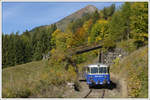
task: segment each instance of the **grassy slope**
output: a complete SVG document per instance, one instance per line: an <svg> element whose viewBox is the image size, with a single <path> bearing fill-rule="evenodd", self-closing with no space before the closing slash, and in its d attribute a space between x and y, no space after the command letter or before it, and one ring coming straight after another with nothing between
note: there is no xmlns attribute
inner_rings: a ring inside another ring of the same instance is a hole
<svg viewBox="0 0 150 100"><path fill-rule="evenodd" d="M39 61L37 62L33 62L25 64L19 65L5 69L3 69L2 74L2 92L3 97L27 97L31 96L36 97L53 97L50 95L54 95L55 98L56 96L57 98L56 93L50 94L52 90L50 89L51 87L50 85L42 82L41 80L41 76L44 76L43 70L45 69L45 61ZM144 47L132 53L117 64L114 64L117 66L112 66L110 71L120 77L124 77L127 81L128 87L128 96L131 97L147 97L148 95L148 58L147 52L148 54L148 48L146 47ZM78 65L79 68L90 63L96 62L93 60L88 59L88 61L82 64ZM44 92L46 88L47 93L43 92L44 89ZM37 91L41 91L40 92L36 93ZM58 98L60 94L61 96L61 92L58 96Z"/></svg>
<svg viewBox="0 0 150 100"><path fill-rule="evenodd" d="M32 87L35 82L36 84L36 81L38 81L43 69L45 65L45 61L36 61L38 62L33 62L25 64L19 65L17 65L13 67L7 68L2 70L2 96L5 97L18 97L20 96L25 97L29 95L30 95L30 91L27 89L33 89L33 87Z"/></svg>
<svg viewBox="0 0 150 100"><path fill-rule="evenodd" d="M139 48L141 49L135 51L128 56L123 59L118 64L114 64L114 66L111 66L111 70L110 71L114 74L115 74L121 78L125 78L128 86L127 85L128 91L128 97L148 97L148 47L146 46L147 47Z"/></svg>
<svg viewBox="0 0 150 100"><path fill-rule="evenodd" d="M70 74L69 74L70 72L62 74L63 77L62 77L58 74L62 73L62 70L60 69L54 69L49 71L47 68L49 69L51 67L47 67L46 61L36 61L38 62L33 62L25 64L19 65L13 67L7 68L2 70L2 96L5 97L61 97L61 92L64 92L59 90L59 93L57 90L57 94L55 90L53 92L53 88L50 86L55 83L60 83L60 81L64 80L64 82L66 78L68 79L73 78L72 75L74 73ZM83 64L77 66L80 68L81 71L81 67L84 65L86 65L92 61L93 61L91 56L87 63L83 63ZM59 79L55 77L58 75ZM49 72L47 73L48 70ZM47 92L42 92L45 91ZM56 70L58 71L55 71Z"/></svg>

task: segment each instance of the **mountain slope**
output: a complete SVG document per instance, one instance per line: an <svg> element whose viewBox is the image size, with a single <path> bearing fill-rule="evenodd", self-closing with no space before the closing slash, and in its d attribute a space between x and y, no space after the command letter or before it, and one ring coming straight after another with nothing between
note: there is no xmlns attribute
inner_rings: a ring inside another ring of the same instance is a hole
<svg viewBox="0 0 150 100"><path fill-rule="evenodd" d="M29 97L27 96L31 95L31 90L32 92L35 88L35 87L38 83L40 79L40 74L41 76L42 72L45 67L45 61L35 61L33 62L32 62L20 65L17 65L13 67L7 68L2 70L2 96L5 97Z"/></svg>
<svg viewBox="0 0 150 100"><path fill-rule="evenodd" d="M91 5L89 5L75 12L70 15L69 15L66 17L55 23L52 23L55 24L56 24L57 28L64 32L68 25L70 23L76 20L81 18L87 14L89 14L93 13L97 10L98 10L95 6ZM44 25L33 28L30 32L32 33L37 29L44 29L48 28L53 24L49 24L51 25Z"/></svg>
<svg viewBox="0 0 150 100"><path fill-rule="evenodd" d="M98 9L96 7L92 5L89 5L83 8L68 16L57 22L56 23L57 28L61 30L62 31L64 31L69 23L76 20L76 19L83 18L81 17L88 13L89 14L90 14L96 11Z"/></svg>
<svg viewBox="0 0 150 100"><path fill-rule="evenodd" d="M126 82L127 86L128 97L132 97L147 98L148 96L148 47L147 46L140 48L141 49L135 51L128 56L123 59L120 61L118 62L120 63L115 63L113 67L112 65L111 68L110 72L112 72L117 78L118 76L118 80L122 79L124 78L127 83Z"/></svg>

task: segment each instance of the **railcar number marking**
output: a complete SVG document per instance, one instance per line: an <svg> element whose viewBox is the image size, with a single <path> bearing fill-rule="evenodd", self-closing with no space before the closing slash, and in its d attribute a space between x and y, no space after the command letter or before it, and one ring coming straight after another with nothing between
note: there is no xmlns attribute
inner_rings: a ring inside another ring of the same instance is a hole
<svg viewBox="0 0 150 100"><path fill-rule="evenodd" d="M94 76L97 77L104 77L102 76Z"/></svg>

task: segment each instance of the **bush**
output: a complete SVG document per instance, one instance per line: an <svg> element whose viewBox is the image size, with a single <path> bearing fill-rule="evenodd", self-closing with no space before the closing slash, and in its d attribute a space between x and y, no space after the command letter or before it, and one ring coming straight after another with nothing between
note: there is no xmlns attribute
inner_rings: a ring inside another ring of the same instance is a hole
<svg viewBox="0 0 150 100"><path fill-rule="evenodd" d="M134 40L130 39L131 40L122 41L118 43L117 42L117 47L121 48L130 53L136 50L137 48L135 44L134 45Z"/></svg>

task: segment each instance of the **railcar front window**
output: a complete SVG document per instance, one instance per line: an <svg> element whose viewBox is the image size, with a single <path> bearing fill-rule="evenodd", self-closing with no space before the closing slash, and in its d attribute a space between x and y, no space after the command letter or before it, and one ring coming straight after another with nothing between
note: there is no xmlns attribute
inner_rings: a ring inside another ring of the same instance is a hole
<svg viewBox="0 0 150 100"><path fill-rule="evenodd" d="M91 70L92 75L94 73L98 73L98 68L96 67L92 67Z"/></svg>
<svg viewBox="0 0 150 100"><path fill-rule="evenodd" d="M108 73L108 68L104 67L100 67L99 69L99 73Z"/></svg>
<svg viewBox="0 0 150 100"><path fill-rule="evenodd" d="M99 73L102 73L103 71L103 67L99 67Z"/></svg>
<svg viewBox="0 0 150 100"><path fill-rule="evenodd" d="M106 73L106 67L103 68L103 73Z"/></svg>

